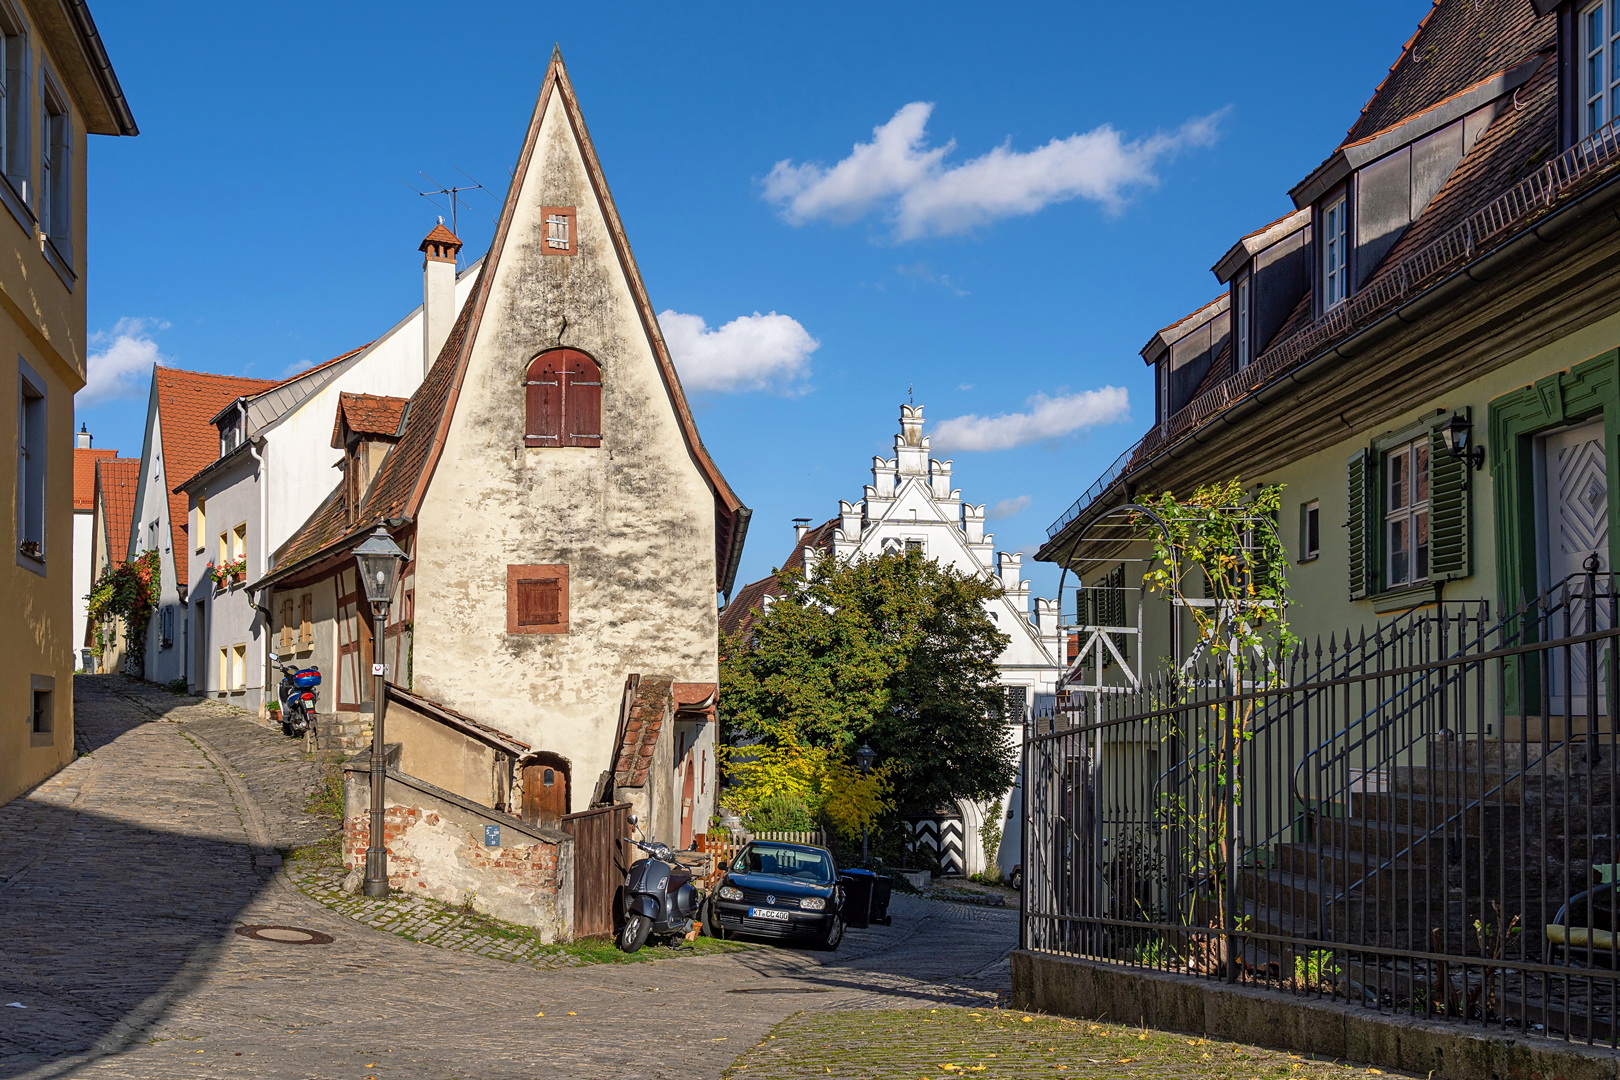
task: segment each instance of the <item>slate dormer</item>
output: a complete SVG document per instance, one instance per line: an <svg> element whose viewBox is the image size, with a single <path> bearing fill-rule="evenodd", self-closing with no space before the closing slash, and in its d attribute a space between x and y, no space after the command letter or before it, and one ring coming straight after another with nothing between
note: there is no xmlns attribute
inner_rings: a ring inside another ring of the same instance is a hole
<svg viewBox="0 0 1620 1080"><path fill-rule="evenodd" d="M1228 295L1223 294L1180 320L1158 331L1140 351L1144 361L1155 370L1156 406L1156 423L1163 423L1192 400L1218 361L1225 359L1229 368L1228 348L1230 335Z"/></svg>
<svg viewBox="0 0 1620 1080"><path fill-rule="evenodd" d="M1211 269L1220 282L1228 286L1234 370L1243 370L1264 351L1311 286L1311 207L1299 208L1239 240Z"/></svg>

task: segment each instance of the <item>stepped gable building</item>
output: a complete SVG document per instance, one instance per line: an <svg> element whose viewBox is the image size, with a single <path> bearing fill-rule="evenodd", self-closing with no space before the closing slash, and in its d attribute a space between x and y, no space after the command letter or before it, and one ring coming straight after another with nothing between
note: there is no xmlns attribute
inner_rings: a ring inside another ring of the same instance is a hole
<svg viewBox="0 0 1620 1080"><path fill-rule="evenodd" d="M648 834L683 847L707 827L716 789L712 707L717 674L717 594L730 591L748 515L700 439L559 53L548 67L489 250L467 301L421 385L404 405L344 398L333 441L342 443L344 477L274 555L274 569L252 584L270 612L283 612L287 597L315 596L314 659L327 674L321 723L348 726L344 737L361 739L373 708L371 664L386 663L390 684L406 692L388 705L389 740L399 742L401 783L427 784L531 827L544 844L557 817L623 799L636 806ZM382 643L373 641L370 612L356 585L353 548L381 527L410 555L399 579ZM471 866L476 844L457 834L458 867ZM396 407L402 420L396 432L382 430Z"/></svg>
<svg viewBox="0 0 1620 1080"><path fill-rule="evenodd" d="M1028 584L1021 576L1021 554L995 551L993 534L985 532L986 506L963 502L961 491L953 487L952 462L930 458L928 437L923 434L923 406L900 405L900 431L894 438L894 458L873 457L871 481L859 502L840 501L839 515L812 529L802 520L796 527L796 544L781 569L813 572L819 558L847 559L916 550L963 573L987 576L1001 586L1000 595L985 604L992 621L1011 638L998 661L1008 700L1010 735L1015 744L1021 739L1026 721L1051 707L1060 668L1061 639L1056 601L1035 599L1032 613ZM983 871L996 854L982 852L978 838L985 807L963 803L956 814L922 828L942 846L942 858L969 873ZM721 614L721 629L729 635L741 634L780 591L774 574L743 586Z"/></svg>

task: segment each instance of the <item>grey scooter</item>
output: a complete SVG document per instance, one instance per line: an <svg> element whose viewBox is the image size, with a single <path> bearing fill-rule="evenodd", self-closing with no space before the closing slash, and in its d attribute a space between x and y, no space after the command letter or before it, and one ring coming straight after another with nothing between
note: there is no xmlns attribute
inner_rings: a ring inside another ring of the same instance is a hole
<svg viewBox="0 0 1620 1080"><path fill-rule="evenodd" d="M651 938L661 938L675 945L692 931L699 900L697 889L691 883L691 875L675 864L673 852L666 844L632 839L628 841L648 855L632 864L626 878L621 927L616 937L617 946L626 953L636 952ZM631 815L630 824L636 824L635 816Z"/></svg>

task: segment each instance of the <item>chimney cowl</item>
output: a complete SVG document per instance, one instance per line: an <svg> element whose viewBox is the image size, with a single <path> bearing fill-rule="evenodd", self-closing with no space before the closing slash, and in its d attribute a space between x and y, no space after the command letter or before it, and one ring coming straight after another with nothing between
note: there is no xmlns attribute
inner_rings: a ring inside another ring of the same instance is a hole
<svg viewBox="0 0 1620 1080"><path fill-rule="evenodd" d="M93 443L93 438L87 429L87 424L81 422L81 429L75 436L75 448L90 449Z"/></svg>
<svg viewBox="0 0 1620 1080"><path fill-rule="evenodd" d="M419 250L424 253L425 261L433 261L455 263L462 244L458 237L446 227L441 219L433 230L427 235L419 246Z"/></svg>

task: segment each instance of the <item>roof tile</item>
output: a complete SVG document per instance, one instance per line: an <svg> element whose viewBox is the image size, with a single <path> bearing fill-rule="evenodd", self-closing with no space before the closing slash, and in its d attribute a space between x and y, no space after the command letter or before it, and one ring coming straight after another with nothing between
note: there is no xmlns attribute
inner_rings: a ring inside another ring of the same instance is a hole
<svg viewBox="0 0 1620 1080"><path fill-rule="evenodd" d="M74 511L93 511L94 503L95 472L97 461L117 457L117 451L112 449L73 448Z"/></svg>
<svg viewBox="0 0 1620 1080"><path fill-rule="evenodd" d="M102 508L110 565L116 566L126 562L138 484L141 476L140 459L113 458L96 462L95 485Z"/></svg>

